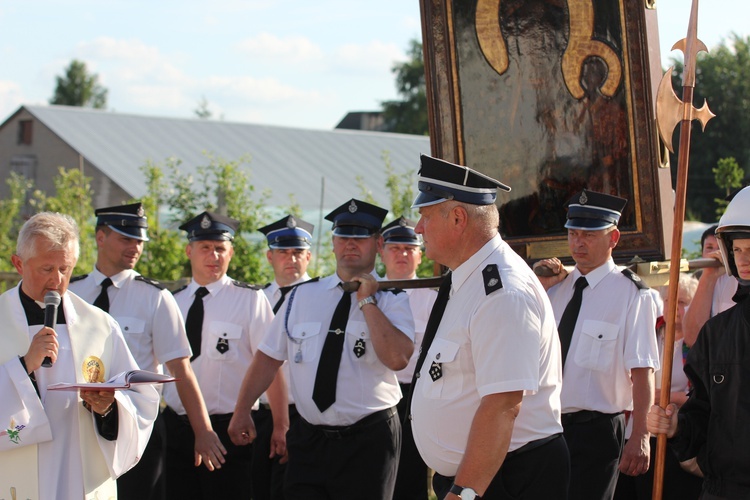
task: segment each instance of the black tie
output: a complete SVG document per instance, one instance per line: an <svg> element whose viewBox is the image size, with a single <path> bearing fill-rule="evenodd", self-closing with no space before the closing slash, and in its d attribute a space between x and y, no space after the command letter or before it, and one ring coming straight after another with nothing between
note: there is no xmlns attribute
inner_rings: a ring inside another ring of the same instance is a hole
<svg viewBox="0 0 750 500"><path fill-rule="evenodd" d="M321 354L316 375L312 398L319 410L323 412L331 406L336 400L336 392L337 378L346 334L345 332L351 305L351 293L344 292L334 312Z"/></svg>
<svg viewBox="0 0 750 500"><path fill-rule="evenodd" d="M101 291L95 300L93 304L94 306L98 307L104 311L109 312L110 304L108 294L108 287L113 284L111 278L105 278L101 283Z"/></svg>
<svg viewBox="0 0 750 500"><path fill-rule="evenodd" d="M435 336L449 299L452 281L452 273L448 272L440 286L437 297L430 314L420 349L419 355L412 379L412 391L418 374L423 366L426 357Z"/></svg>
<svg viewBox="0 0 750 500"><path fill-rule="evenodd" d="M273 311L274 315L276 314L283 303L285 299L285 295L293 288L290 287L281 287L280 289L279 287L280 297L276 303L273 307Z"/></svg>
<svg viewBox="0 0 750 500"><path fill-rule="evenodd" d="M589 285L585 277L581 276L576 281L574 286L575 290L573 295L566 307L561 318L558 328L558 333L560 338L562 355L562 366L564 367L567 355L569 349L576 324L582 301L583 290Z"/></svg>
<svg viewBox="0 0 750 500"><path fill-rule="evenodd" d="M190 362L200 355L201 347L201 337L204 315L203 297L209 293L206 287L199 287L195 292L195 297L193 303L188 311L186 319L186 333L193 353Z"/></svg>

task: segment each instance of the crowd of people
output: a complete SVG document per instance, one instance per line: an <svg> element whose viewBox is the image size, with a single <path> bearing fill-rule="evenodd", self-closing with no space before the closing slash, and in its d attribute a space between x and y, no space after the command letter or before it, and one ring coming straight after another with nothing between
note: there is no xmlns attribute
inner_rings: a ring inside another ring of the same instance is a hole
<svg viewBox="0 0 750 500"><path fill-rule="evenodd" d="M528 264L501 238L496 198L510 187L475 170L423 155L418 176L417 221L399 215L386 224L387 209L351 198L328 214L336 266L331 276L309 277L313 225L290 214L257 230L265 236L275 281L260 287L227 276L240 221L206 210L183 223L191 283L173 292L135 270L148 238L148 220L140 202L95 210L97 261L88 275L72 277L79 253L79 231L71 216L46 212L35 214L21 228L12 261L22 281L0 296L4 323L0 343L0 498L241 499L427 499L431 489L438 499L651 499L657 432L668 436L663 498L733 499L750 497L750 457L744 430L745 355L750 314L745 286L750 283L750 190L739 191L719 223L702 237L704 256L720 260L724 267L704 269L699 281L688 274L680 277L669 407L658 406L666 292L650 290L634 272L615 264L612 255L620 239L619 218L628 201L613 194L581 190L565 205L568 249L575 266L569 271L557 257ZM97 383L134 369L172 375L174 383L134 385L120 390L51 390L51 383ZM444 269L439 290L408 286L421 262L423 253ZM386 271L382 277L375 272L378 255Z"/></svg>

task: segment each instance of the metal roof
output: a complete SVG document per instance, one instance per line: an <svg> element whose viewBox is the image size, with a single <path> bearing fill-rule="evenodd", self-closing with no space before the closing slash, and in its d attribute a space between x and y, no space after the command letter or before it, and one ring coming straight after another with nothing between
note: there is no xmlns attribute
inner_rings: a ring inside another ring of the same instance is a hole
<svg viewBox="0 0 750 500"><path fill-rule="evenodd" d="M304 211L334 208L351 198L362 198L362 194L356 180L359 175L378 203L385 207L390 207L383 153L388 153L395 174L413 173L415 190L420 153L430 154L429 138L424 136L364 131L303 129L198 119L182 119L142 116L67 106L23 106L33 115L92 164L136 199L146 194L145 180L139 168L149 161L163 166L169 157L181 160L180 171L194 174L198 166L210 164L204 152L231 162L249 154L251 161L242 167L250 170L250 181L258 192L270 190L269 206L284 207L290 205L290 193ZM321 204L321 179L325 179L325 195Z"/></svg>

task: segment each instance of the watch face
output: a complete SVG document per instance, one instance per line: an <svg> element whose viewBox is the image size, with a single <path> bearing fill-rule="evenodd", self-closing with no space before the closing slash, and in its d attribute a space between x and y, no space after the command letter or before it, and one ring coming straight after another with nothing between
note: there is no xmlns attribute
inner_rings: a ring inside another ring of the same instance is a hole
<svg viewBox="0 0 750 500"><path fill-rule="evenodd" d="M464 488L461 492L460 496L461 500L474 500L477 496L477 494L473 489L469 488Z"/></svg>

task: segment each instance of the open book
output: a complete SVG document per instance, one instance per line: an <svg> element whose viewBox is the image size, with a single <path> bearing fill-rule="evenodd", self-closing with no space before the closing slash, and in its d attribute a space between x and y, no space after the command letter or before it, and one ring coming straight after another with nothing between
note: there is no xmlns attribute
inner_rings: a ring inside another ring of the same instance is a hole
<svg viewBox="0 0 750 500"><path fill-rule="evenodd" d="M143 370L133 370L120 373L104 383L69 383L65 382L47 385L48 390L118 390L129 389L132 385L147 384L158 384L177 381L174 377L167 375L152 372Z"/></svg>

